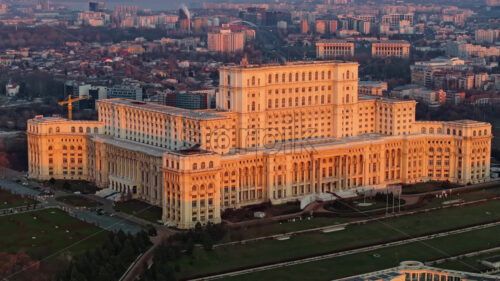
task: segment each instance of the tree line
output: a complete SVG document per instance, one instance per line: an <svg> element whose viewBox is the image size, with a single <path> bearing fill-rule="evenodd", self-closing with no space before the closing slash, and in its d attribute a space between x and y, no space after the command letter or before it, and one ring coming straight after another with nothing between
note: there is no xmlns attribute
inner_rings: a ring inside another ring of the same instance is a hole
<svg viewBox="0 0 500 281"><path fill-rule="evenodd" d="M57 280L64 281L106 281L119 280L126 270L139 254L144 253L151 245L148 234L142 231L135 235L125 234L122 230L116 233L111 232L108 236L102 247L97 248L93 250L89 250L82 254L75 257L71 262L68 268L58 275Z"/></svg>
<svg viewBox="0 0 500 281"><path fill-rule="evenodd" d="M222 240L227 231L226 226L219 224L215 225L211 223L208 224L204 227L198 222L193 230L176 234L172 236L163 244L155 250L153 261L153 265L142 274L140 281L150 281L163 280L174 281L178 279L176 275L181 269L180 261L183 257L187 257L192 260L196 257L195 245L201 245L205 251L212 251L214 243Z"/></svg>

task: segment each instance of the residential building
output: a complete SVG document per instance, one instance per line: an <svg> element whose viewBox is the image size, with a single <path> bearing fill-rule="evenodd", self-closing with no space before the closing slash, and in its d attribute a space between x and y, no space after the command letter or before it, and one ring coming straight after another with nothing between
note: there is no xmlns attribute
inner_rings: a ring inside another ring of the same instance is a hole
<svg viewBox="0 0 500 281"><path fill-rule="evenodd" d="M431 106L438 106L446 102L446 93L442 90L431 90L419 85L409 84L411 85L407 85L399 86L393 89L390 94L392 98L393 97L400 99L414 99Z"/></svg>
<svg viewBox="0 0 500 281"><path fill-rule="evenodd" d="M500 38L500 30L498 29L490 29L486 30L482 29L479 29L475 31L475 41L480 44L483 43L493 44L494 43Z"/></svg>
<svg viewBox="0 0 500 281"><path fill-rule="evenodd" d="M244 48L246 35L245 31L234 32L229 29L214 29L208 33L208 50L226 53L232 53L242 51Z"/></svg>
<svg viewBox="0 0 500 281"><path fill-rule="evenodd" d="M465 59L472 58L481 57L479 58L486 57L500 57L500 47L498 46L486 47L463 42L447 42L446 49L446 55L450 56L454 56Z"/></svg>
<svg viewBox="0 0 500 281"><path fill-rule="evenodd" d="M107 98L109 99L114 98L121 98L130 99L140 101L144 100L143 99L143 90L142 88L138 86L128 85L114 85L113 87L109 88L107 88L106 97Z"/></svg>

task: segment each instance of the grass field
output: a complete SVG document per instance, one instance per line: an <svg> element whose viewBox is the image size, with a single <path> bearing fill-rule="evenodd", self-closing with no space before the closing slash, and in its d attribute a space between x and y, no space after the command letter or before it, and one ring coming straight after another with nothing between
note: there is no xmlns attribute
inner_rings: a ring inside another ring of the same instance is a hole
<svg viewBox="0 0 500 281"><path fill-rule="evenodd" d="M3 209L17 207L35 203L36 201L29 198L24 198L21 196L16 194L12 194L12 193L6 190L0 190L0 209Z"/></svg>
<svg viewBox="0 0 500 281"><path fill-rule="evenodd" d="M477 261L487 258L500 255L500 251L493 252L482 254L476 256L463 258L458 260L448 261L435 265L435 267L443 268L447 269L463 271L472 270L469 268L473 267L480 271L484 271L491 268L480 263Z"/></svg>
<svg viewBox="0 0 500 281"><path fill-rule="evenodd" d="M186 257L181 263L180 277L192 276L196 274L216 272L244 266L248 266L323 253L329 251L339 250L351 247L357 247L371 243L376 243L393 239L407 238L409 235L413 236L492 220L500 218L500 201L494 201L479 205L443 210L394 219L382 222L355 226L350 227L343 231L326 234L319 232L308 233L294 236L290 239L285 241L267 240L250 244L215 248L212 252L197 251L195 260L191 261Z"/></svg>
<svg viewBox="0 0 500 281"><path fill-rule="evenodd" d="M69 196L64 196L56 198L56 200L64 203L70 205L77 207L97 207L102 205L102 204L96 201L77 195L67 195Z"/></svg>
<svg viewBox="0 0 500 281"><path fill-rule="evenodd" d="M367 218L366 216L354 217L344 217L337 216L333 217L315 217L310 220L305 220L290 222L273 223L257 226L250 226L237 229L232 229L225 238L223 242L235 241L257 237L279 234L332 225L345 223L360 220ZM433 208L442 207L444 201L457 199L461 199L467 202L500 196L500 186L497 186L452 196L445 199L435 198L431 198L429 203L413 210L421 210ZM380 203L369 207L379 206L379 207L385 208L385 203L381 207Z"/></svg>
<svg viewBox="0 0 500 281"><path fill-rule="evenodd" d="M0 227L2 235L0 241L0 252L5 251L5 252L14 253L23 249L31 256L37 258L46 257L54 254L60 251L65 252L77 253L87 249L91 249L100 246L100 241L106 238L108 232L104 231L100 228L79 220L58 209L47 209L44 210L0 217Z"/></svg>
<svg viewBox="0 0 500 281"><path fill-rule="evenodd" d="M411 260L426 261L459 254L463 252L470 252L476 250L484 249L500 245L500 241L498 234L500 231L500 227L494 227L486 229L473 231L455 235L427 240L424 242L417 242L395 247L390 247L374 251L344 256L316 262L312 262L283 268L270 270L223 279L228 281L245 280L283 280L292 281L296 280L325 281L393 267L399 265L400 261ZM463 266L462 270L473 271L480 269L474 264L460 264ZM442 268L444 266L440 265L438 267Z"/></svg>
<svg viewBox="0 0 500 281"><path fill-rule="evenodd" d="M159 220L161 220L162 214L162 210L160 207L151 205L141 201L137 200L131 200L126 202L117 202L115 205L115 210L133 215L148 221L155 223Z"/></svg>

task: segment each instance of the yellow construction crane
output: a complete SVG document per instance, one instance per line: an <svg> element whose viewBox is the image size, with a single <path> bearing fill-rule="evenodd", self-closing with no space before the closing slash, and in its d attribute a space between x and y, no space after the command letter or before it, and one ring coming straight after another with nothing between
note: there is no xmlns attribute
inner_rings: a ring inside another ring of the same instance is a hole
<svg viewBox="0 0 500 281"><path fill-rule="evenodd" d="M63 106L67 104L68 112L68 119L72 120L72 103L82 100L88 99L90 97L86 95L78 98L72 98L72 96L70 95L68 95L68 100L58 102L59 106Z"/></svg>

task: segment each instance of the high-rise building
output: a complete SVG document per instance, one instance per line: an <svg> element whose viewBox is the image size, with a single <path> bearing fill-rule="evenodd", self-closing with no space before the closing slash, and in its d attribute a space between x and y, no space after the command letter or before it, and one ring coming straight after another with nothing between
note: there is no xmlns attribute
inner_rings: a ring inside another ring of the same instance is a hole
<svg viewBox="0 0 500 281"><path fill-rule="evenodd" d="M337 20L330 20L329 23L329 31L330 33L334 33L336 32L338 28L338 24Z"/></svg>
<svg viewBox="0 0 500 281"><path fill-rule="evenodd" d="M321 196L327 193L375 191L396 183L413 183L423 181L448 181L461 184L486 182L490 177L491 124L467 120L444 122L415 121L415 101L386 99L377 97L358 98L358 64L329 61L287 63L283 65L244 65L221 67L220 72L220 85L216 100L217 110L190 110L125 99L111 99L97 101L99 121L75 121L59 118L37 116L27 122L29 177L41 180L56 179L74 179L87 180L102 188L109 188L163 207L163 222L181 228L193 228L196 223L221 222L221 210L269 202L276 204Z"/></svg>
<svg viewBox="0 0 500 281"><path fill-rule="evenodd" d="M399 27L401 21L408 21L410 25L414 25L414 14L412 13L408 13L404 14L393 14L383 15L382 18L382 24L387 24L391 27Z"/></svg>
<svg viewBox="0 0 500 281"><path fill-rule="evenodd" d="M301 21L301 33L306 34L308 33L308 21L304 19L304 20Z"/></svg>
<svg viewBox="0 0 500 281"><path fill-rule="evenodd" d="M191 29L191 16L190 12L186 6L185 5L181 5L183 6L179 9L179 15L178 19L179 23L179 29L183 31L189 32Z"/></svg>
<svg viewBox="0 0 500 281"><path fill-rule="evenodd" d="M485 43L492 44L499 40L500 36L500 30L498 29L489 29L487 30L481 29L475 31L475 39L476 43Z"/></svg>
<svg viewBox="0 0 500 281"><path fill-rule="evenodd" d="M222 52L226 53L230 53L242 51L244 49L245 41L245 31L238 31L234 32L230 29L214 29L208 33L208 49L212 51Z"/></svg>
<svg viewBox="0 0 500 281"><path fill-rule="evenodd" d="M326 30L327 24L327 22L323 20L317 20L315 23L315 32L321 34L325 34L327 29Z"/></svg>

